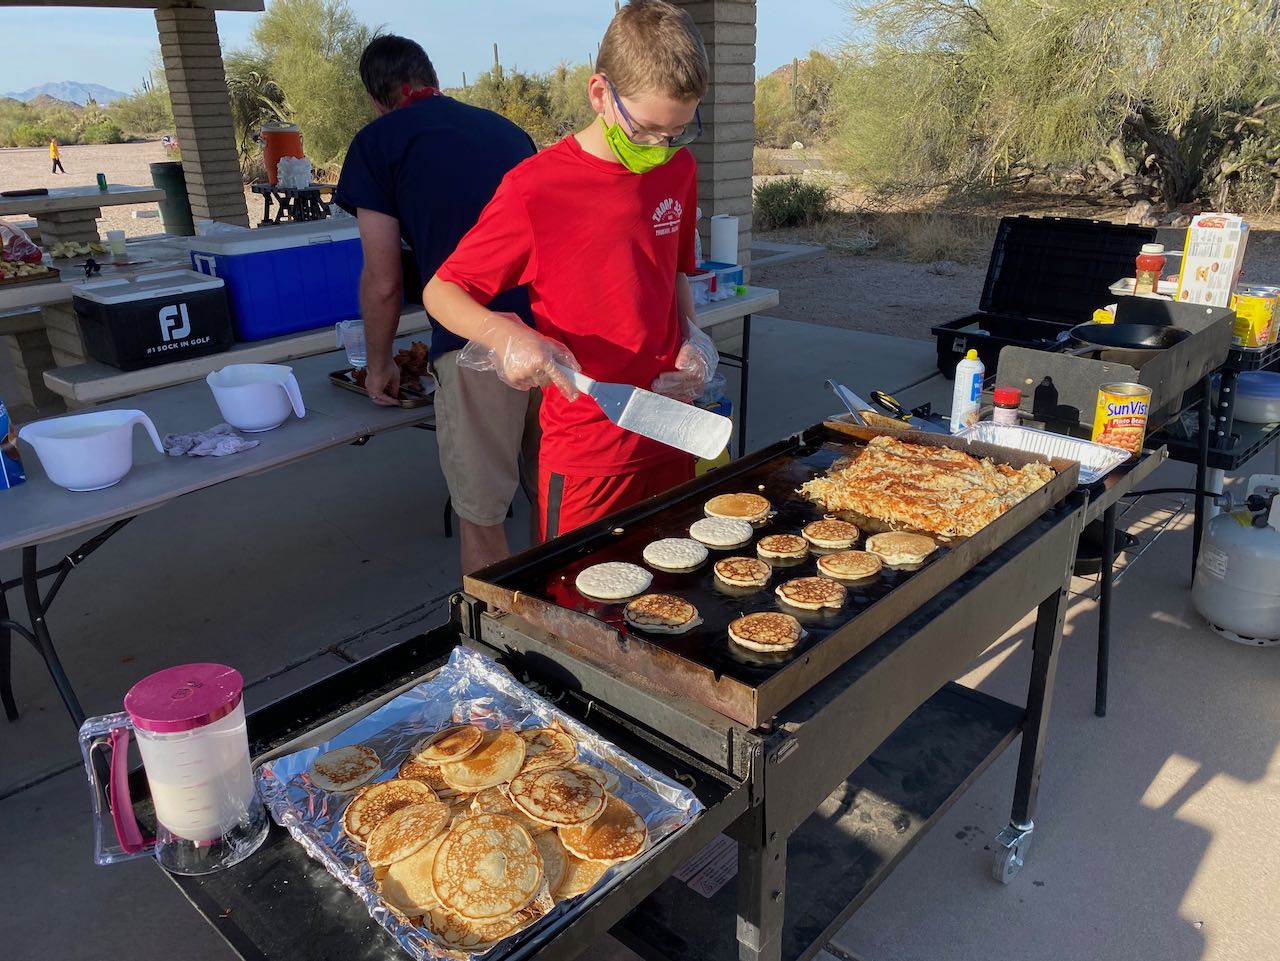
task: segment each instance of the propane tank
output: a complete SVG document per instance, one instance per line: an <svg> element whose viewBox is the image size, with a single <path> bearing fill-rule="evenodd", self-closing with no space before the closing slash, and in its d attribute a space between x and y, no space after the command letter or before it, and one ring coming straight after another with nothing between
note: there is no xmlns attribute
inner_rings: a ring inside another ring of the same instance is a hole
<svg viewBox="0 0 1280 961"><path fill-rule="evenodd" d="M1280 496L1280 475L1253 475L1246 488L1250 492L1242 509L1217 515L1208 524L1201 544L1192 591L1193 605L1215 631L1229 640L1252 646L1272 646L1280 643Z"/></svg>

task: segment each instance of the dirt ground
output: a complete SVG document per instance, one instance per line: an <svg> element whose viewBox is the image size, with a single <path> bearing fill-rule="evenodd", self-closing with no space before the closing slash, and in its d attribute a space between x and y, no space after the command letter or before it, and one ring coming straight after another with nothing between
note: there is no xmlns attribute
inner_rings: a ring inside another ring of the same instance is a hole
<svg viewBox="0 0 1280 961"><path fill-rule="evenodd" d="M60 147L66 174L52 174L47 148L0 148L0 190L40 187L95 185L98 172L104 173L110 183L149 187L152 183L149 164L171 159L157 140L123 144L101 145L72 145ZM123 229L129 237L158 233L163 229L158 217L135 219L132 215L135 210L156 210L156 204L126 205L104 208L99 223L100 235L111 229ZM261 212L261 198L247 191L251 221L255 223ZM31 219L26 217L2 218L16 220Z"/></svg>

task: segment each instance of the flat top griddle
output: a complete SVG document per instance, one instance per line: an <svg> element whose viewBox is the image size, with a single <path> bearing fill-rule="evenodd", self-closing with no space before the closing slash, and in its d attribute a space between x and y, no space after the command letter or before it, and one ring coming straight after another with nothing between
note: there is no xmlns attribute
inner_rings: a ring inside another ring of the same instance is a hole
<svg viewBox="0 0 1280 961"><path fill-rule="evenodd" d="M853 454L871 438L884 433L922 444L958 448L1017 467L1045 458L940 435L851 427L829 421L643 503L464 578L464 590L493 607L517 615L561 641L587 649L676 693L693 699L751 727L758 726L944 588L1074 489L1078 466L1073 461L1049 461L1059 475L974 536L945 543L917 570L884 569L876 580L846 585L848 595L842 609L811 612L786 606L773 592L784 580L817 574L814 554L790 566L777 562L767 587L751 590L732 589L714 579L713 562L727 556L756 556L755 543L769 533L798 533L805 525L824 516L824 510L796 493L801 484L826 472L838 458ZM684 537L712 495L736 492L760 493L770 500L776 513L757 529L749 545L727 551L711 550L709 560L692 573L655 572L649 591L678 595L696 606L704 622L685 635L650 634L630 627L623 619L624 602L606 602L580 595L575 586L576 574L592 564L621 560L645 567L642 555L645 545L662 537ZM806 632L797 648L783 654L763 655L740 649L727 639L728 624L741 615L763 611L781 611L795 616Z"/></svg>
<svg viewBox="0 0 1280 961"><path fill-rule="evenodd" d="M792 578L818 575L815 553L798 562L776 561L767 587L742 589L725 585L713 575L714 562L732 556L757 557L755 542L772 533L799 533L806 524L823 518L824 510L795 492L803 483L827 471L837 459L848 456L855 448L851 443L828 440L796 448L787 459L771 459L707 490L707 498L720 493L747 492L761 494L771 500L777 514L757 528L750 544L732 550L709 549L710 557L699 569L686 573L670 573L646 567L641 555L647 544L664 537L687 537L689 526L706 515L698 498L684 500L643 521L611 529L605 537L578 546L569 556L532 564L501 581L504 587L553 601L559 607L593 617L626 636L636 637L708 668L718 678L724 675L752 686L761 684L919 572L885 568L877 579L847 586L848 596L843 609L815 612L788 606L775 595L774 588ZM647 568L654 576L649 592L674 594L695 604L704 623L683 636L642 632L625 623L623 614L626 601L606 602L583 595L575 588L576 575L586 567L609 561L625 561ZM794 616L806 631L797 649L778 655L752 653L728 641L727 625L741 615L776 610ZM937 561L949 548L942 545L921 568Z"/></svg>

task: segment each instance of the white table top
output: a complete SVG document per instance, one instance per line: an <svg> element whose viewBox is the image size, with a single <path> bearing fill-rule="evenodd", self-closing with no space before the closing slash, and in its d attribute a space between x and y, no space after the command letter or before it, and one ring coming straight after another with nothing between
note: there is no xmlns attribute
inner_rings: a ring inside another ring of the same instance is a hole
<svg viewBox="0 0 1280 961"><path fill-rule="evenodd" d="M144 392L196 380L229 363L269 363L284 362L333 349L334 339L332 328L325 328L268 340L235 345L226 352L126 373L97 362L45 371L44 380L49 389L63 397L81 404L102 403ZM750 287L746 294L697 308L698 325L705 330L775 306L779 303L778 290ZM426 330L430 324L421 308L413 306L402 315L398 333L402 336Z"/></svg>
<svg viewBox="0 0 1280 961"><path fill-rule="evenodd" d="M47 194L15 197L0 197L0 216L26 215L38 218L43 214L79 210L90 210L110 206L157 202L165 199L165 191L153 186L109 184L106 191L100 190L96 184L90 185L50 188Z"/></svg>
<svg viewBox="0 0 1280 961"><path fill-rule="evenodd" d="M367 397L336 387L328 381L328 374L345 366L345 356L336 351L298 361L293 366L308 411L305 419L292 418L275 430L248 436L261 442L255 449L224 457L169 457L156 452L142 430L134 430L134 467L116 486L98 492L73 493L53 484L47 478L32 447L20 441L27 483L0 492L0 552L100 529L112 523L161 506L181 496L234 479L274 469L370 435L421 423L435 423L432 405L411 410L375 406ZM117 407L138 407L151 417L160 435L207 429L223 421L208 385L198 382L160 390Z"/></svg>

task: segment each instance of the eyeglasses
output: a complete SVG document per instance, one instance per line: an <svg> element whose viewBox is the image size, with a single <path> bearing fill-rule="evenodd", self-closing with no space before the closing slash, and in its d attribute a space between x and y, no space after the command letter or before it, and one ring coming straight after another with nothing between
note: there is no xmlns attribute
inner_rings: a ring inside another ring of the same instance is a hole
<svg viewBox="0 0 1280 961"><path fill-rule="evenodd" d="M674 147L690 144L699 139L703 133L703 127L700 118L700 110L696 108L693 122L695 126L693 130L687 126L677 135L667 135L639 128L628 114L612 81L605 77L607 83L615 104L627 128L628 139L638 145L653 146L662 145Z"/></svg>

